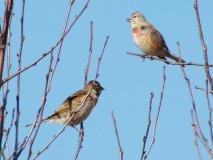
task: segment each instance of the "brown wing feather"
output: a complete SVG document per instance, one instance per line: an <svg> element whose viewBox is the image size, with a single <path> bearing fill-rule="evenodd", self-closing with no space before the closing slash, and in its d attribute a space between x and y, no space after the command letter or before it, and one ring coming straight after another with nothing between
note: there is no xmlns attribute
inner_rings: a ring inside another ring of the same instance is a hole
<svg viewBox="0 0 213 160"><path fill-rule="evenodd" d="M163 37L161 34L154 26L151 25L149 26L151 31L150 41L153 41L149 44L152 44L152 47L158 49L162 50L163 49L167 51L169 51L169 50Z"/></svg>
<svg viewBox="0 0 213 160"><path fill-rule="evenodd" d="M71 112L75 112L77 111L75 106L79 106L81 104L82 100L82 98L88 93L83 90L80 90L76 92L70 96L65 99L59 107L60 108L57 108L55 112L51 115L44 119L46 120L50 119L56 116L59 117L61 116L58 114L63 114L63 113L68 111L69 109Z"/></svg>

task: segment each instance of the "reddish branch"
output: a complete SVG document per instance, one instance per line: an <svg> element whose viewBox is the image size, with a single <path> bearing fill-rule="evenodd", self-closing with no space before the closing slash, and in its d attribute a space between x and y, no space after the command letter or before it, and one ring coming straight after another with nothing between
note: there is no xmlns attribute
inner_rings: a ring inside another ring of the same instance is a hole
<svg viewBox="0 0 213 160"><path fill-rule="evenodd" d="M155 142L155 140L157 128L159 116L162 104L163 97L164 95L164 91L166 79L165 66L163 68L163 79L162 88L160 96L160 101L159 103L157 112L154 123L154 128L152 137L152 141L149 148L148 149L148 150L145 156L144 155L144 160L146 160ZM179 65L182 66L183 68L183 65Z"/></svg>
<svg viewBox="0 0 213 160"><path fill-rule="evenodd" d="M146 152L145 148L146 150L146 143L148 139L150 129L151 123L151 117L152 107L152 103L154 95L152 92L151 94L149 108L148 117L147 121L147 125L146 132L143 138L143 143L142 150L141 154L142 152L141 156L141 160L143 160Z"/></svg>
<svg viewBox="0 0 213 160"><path fill-rule="evenodd" d="M211 77L211 74L210 74L208 61L207 48L204 38L202 29L201 24L199 13L198 4L198 0L194 0L194 8L197 22L199 34L200 39L203 51L204 63L205 72L206 76L206 79L208 79L209 83L210 86L212 91L213 91L213 81Z"/></svg>
<svg viewBox="0 0 213 160"><path fill-rule="evenodd" d="M2 76L3 76L5 53L7 40L9 27L10 25L10 21L12 13L13 5L13 0L6 0L5 3L4 19L3 22L3 31L0 26L0 83L2 82ZM4 98L3 104L0 108L0 150L1 152L2 144L3 131L4 125L4 115L5 107L6 103L5 102L6 100ZM0 84L0 88L2 87L2 84ZM1 154L0 156L1 158Z"/></svg>
<svg viewBox="0 0 213 160"><path fill-rule="evenodd" d="M12 35L10 31L11 25L12 17L11 15L10 22L8 30L7 46L7 62L6 73L6 77L9 77L10 73L11 64L10 63L10 47L11 37ZM13 125L14 115L14 110L13 108L12 114L12 118L10 126L7 130L6 128L5 135L5 141L3 146L2 147L2 151L1 149L0 155L2 155L2 158L6 160L6 158L4 156L4 152L3 152L6 147L6 145L8 142L8 137L11 129ZM7 99L9 91L9 84L8 82L4 85L6 86L2 86L3 92L3 106L6 106L7 102ZM6 148L9 149L9 148L10 147Z"/></svg>
<svg viewBox="0 0 213 160"><path fill-rule="evenodd" d="M6 46L7 39L10 19L12 14L13 4L13 0L6 0L5 3L5 8L3 24L3 28L2 32L0 28L0 83L2 80L3 71L4 65L4 61ZM1 88L1 84L0 86Z"/></svg>
<svg viewBox="0 0 213 160"><path fill-rule="evenodd" d="M157 58L157 57L150 56L148 55L135 53L131 52L127 52L127 54L135 56L140 57L143 59L147 59L161 61L167 63L165 64L174 65L180 65L189 66L193 66L202 67L206 65L204 64L205 65L196 63L191 62L183 63L179 63L166 60ZM208 67L213 67L213 64L208 64Z"/></svg>
<svg viewBox="0 0 213 160"><path fill-rule="evenodd" d="M119 135L117 127L116 119L115 118L113 110L111 113L112 117L113 124L115 133L118 146L119 153L120 159L121 160L123 160L123 150L121 146Z"/></svg>

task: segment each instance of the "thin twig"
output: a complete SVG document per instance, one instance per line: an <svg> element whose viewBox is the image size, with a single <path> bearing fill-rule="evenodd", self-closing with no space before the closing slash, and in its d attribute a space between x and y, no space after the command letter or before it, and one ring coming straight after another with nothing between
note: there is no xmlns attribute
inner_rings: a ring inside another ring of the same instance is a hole
<svg viewBox="0 0 213 160"><path fill-rule="evenodd" d="M90 21L90 45L89 49L88 60L85 70L85 73L84 86L87 82L89 69L90 67L90 65L92 53L93 48L92 50L93 44L93 21Z"/></svg>
<svg viewBox="0 0 213 160"><path fill-rule="evenodd" d="M2 154L3 153L5 148L6 148L6 144L8 143L8 139L10 132L11 129L13 125L14 121L14 115L15 109L13 109L12 112L12 116L9 128L5 131L6 133L6 135L3 147L2 146L2 150L0 154Z"/></svg>
<svg viewBox="0 0 213 160"><path fill-rule="evenodd" d="M205 65L204 66L206 77L207 80L208 78L209 84L210 85L212 92L213 90L213 79L212 81L211 75L209 69L208 59L207 50L207 46L206 46L202 30L200 18L199 13L198 4L198 0L194 0L194 7L196 18L198 29L200 39L203 51L204 63Z"/></svg>
<svg viewBox="0 0 213 160"><path fill-rule="evenodd" d="M179 63L166 60L157 58L157 57L150 56L148 55L135 53L131 52L127 52L127 54L135 56L140 57L143 59L147 59L161 61L166 63L170 65L180 65L189 66L193 66L202 67L206 65L204 64L200 64L191 62L183 63ZM213 67L213 64L208 64L208 67Z"/></svg>
<svg viewBox="0 0 213 160"><path fill-rule="evenodd" d="M123 150L121 146L119 135L117 127L116 119L115 118L113 110L111 113L112 117L113 124L115 133L118 146L120 160L123 160Z"/></svg>
<svg viewBox="0 0 213 160"><path fill-rule="evenodd" d="M199 147L198 143L198 139L199 133L198 135L197 129L195 124L194 113L193 115L193 110L191 110L192 124L193 129L194 133L194 145L195 145L198 157L199 160L203 160L202 159Z"/></svg>
<svg viewBox="0 0 213 160"><path fill-rule="evenodd" d="M20 90L21 86L20 88L21 82L21 76L20 73L17 77L17 86L16 103L16 112L15 129L15 138L14 153L13 160L17 160L18 159L17 154L18 145L19 141L19 125L20 109ZM25 4L25 0L22 0L22 10L20 22L21 27L20 27L21 29L20 34L21 32L20 37L20 45L19 52L17 56L18 56L18 71L22 70L21 69L22 55L24 40L24 16Z"/></svg>
<svg viewBox="0 0 213 160"><path fill-rule="evenodd" d="M144 157L144 160L146 160L155 142L155 140L157 128L158 121L161 108L162 104L163 97L164 95L164 91L166 79L166 75L165 68L166 68L164 65L163 70L163 79L162 88L160 96L160 100L159 102L157 114L156 113L154 124L154 128L152 137L152 141L150 147L148 149L147 153Z"/></svg>
<svg viewBox="0 0 213 160"><path fill-rule="evenodd" d="M145 148L146 150L146 143L148 139L150 129L151 123L151 117L152 107L152 103L154 95L151 91L151 94L149 106L148 117L147 122L147 126L145 134L143 138L143 142L141 156L141 160L143 160L146 153Z"/></svg>
<svg viewBox="0 0 213 160"><path fill-rule="evenodd" d="M206 92L205 93L207 102L208 110L208 121L210 133L211 141L213 145L213 135L212 120L212 108L210 103L209 94L208 85L208 81L206 78Z"/></svg>
<svg viewBox="0 0 213 160"><path fill-rule="evenodd" d="M77 160L81 149L82 148L82 144L84 139L84 132L83 123L81 123L80 126L79 136L77 149L76 153L74 157L74 160Z"/></svg>
<svg viewBox="0 0 213 160"><path fill-rule="evenodd" d="M100 63L101 63L105 50L106 47L108 42L109 36L107 36L103 47L101 53L100 57L98 58L97 71L96 69L95 79L93 80L96 80L98 78L99 74Z"/></svg>

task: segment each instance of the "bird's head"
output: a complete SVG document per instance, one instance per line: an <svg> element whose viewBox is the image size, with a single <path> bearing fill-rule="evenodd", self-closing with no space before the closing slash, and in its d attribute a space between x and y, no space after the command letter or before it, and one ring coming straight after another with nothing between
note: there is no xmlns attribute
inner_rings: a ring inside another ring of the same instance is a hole
<svg viewBox="0 0 213 160"><path fill-rule="evenodd" d="M136 26L141 24L142 23L146 22L146 17L145 19L144 15L137 11L135 12L133 12L129 18L126 20L131 23L129 24L132 26Z"/></svg>
<svg viewBox="0 0 213 160"><path fill-rule="evenodd" d="M84 87L84 89L90 91L88 90L92 89L91 92L95 92L97 95L98 97L103 89L104 91L104 89L98 81L97 81L92 80L88 82Z"/></svg>

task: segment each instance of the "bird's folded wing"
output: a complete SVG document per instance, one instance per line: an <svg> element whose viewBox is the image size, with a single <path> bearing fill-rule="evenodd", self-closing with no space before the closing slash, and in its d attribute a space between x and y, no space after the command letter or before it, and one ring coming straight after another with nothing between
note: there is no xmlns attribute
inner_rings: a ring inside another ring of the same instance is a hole
<svg viewBox="0 0 213 160"><path fill-rule="evenodd" d="M73 113L77 112L83 101L85 96L86 96L87 92L83 91L84 90L80 90L76 92L70 96L65 99L64 101L54 113L46 118L45 118L46 120L56 116L59 116L60 118L60 114L63 114L65 112L69 112Z"/></svg>

